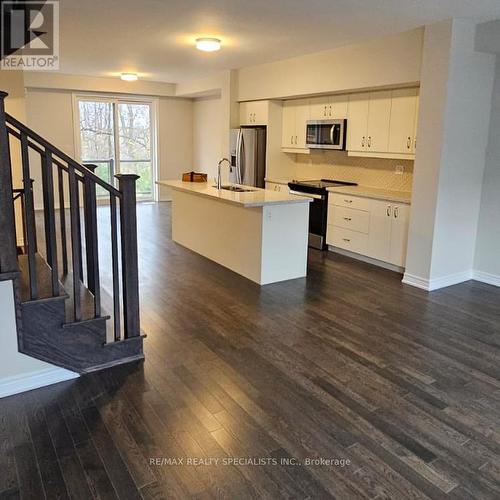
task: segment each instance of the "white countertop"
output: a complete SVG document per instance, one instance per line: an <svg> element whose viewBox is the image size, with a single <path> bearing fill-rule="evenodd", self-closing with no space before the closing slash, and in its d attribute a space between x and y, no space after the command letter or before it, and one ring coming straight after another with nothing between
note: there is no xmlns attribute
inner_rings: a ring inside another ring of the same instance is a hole
<svg viewBox="0 0 500 500"><path fill-rule="evenodd" d="M345 186L331 187L327 189L330 192L339 193L382 200L407 204L411 204L411 192L404 191L390 190L357 185L358 186Z"/></svg>
<svg viewBox="0 0 500 500"><path fill-rule="evenodd" d="M157 181L158 185L170 187L170 188L196 195L208 197L215 199L222 202L230 203L239 205L243 207L261 207L267 205L276 205L300 203L309 203L313 199L300 196L295 196L290 194L248 186L241 186L254 190L250 192L236 192L220 189L213 187L213 182L185 182L178 180L166 180L164 181Z"/></svg>
<svg viewBox="0 0 500 500"><path fill-rule="evenodd" d="M267 182L273 183L277 184L288 185L288 183L293 181L295 179L289 178L277 178L279 177L274 178L270 177L266 177L265 180Z"/></svg>

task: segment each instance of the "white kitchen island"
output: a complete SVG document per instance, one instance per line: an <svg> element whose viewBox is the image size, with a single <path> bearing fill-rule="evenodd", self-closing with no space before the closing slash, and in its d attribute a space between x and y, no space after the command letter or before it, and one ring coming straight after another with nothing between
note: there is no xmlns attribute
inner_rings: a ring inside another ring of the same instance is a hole
<svg viewBox="0 0 500 500"><path fill-rule="evenodd" d="M212 183L196 183L177 181L158 181L159 185L171 187L172 197L172 240L261 285L297 278L305 277L307 265L309 205L311 199L248 186L240 186L254 191L248 192L235 192L213 187Z"/></svg>

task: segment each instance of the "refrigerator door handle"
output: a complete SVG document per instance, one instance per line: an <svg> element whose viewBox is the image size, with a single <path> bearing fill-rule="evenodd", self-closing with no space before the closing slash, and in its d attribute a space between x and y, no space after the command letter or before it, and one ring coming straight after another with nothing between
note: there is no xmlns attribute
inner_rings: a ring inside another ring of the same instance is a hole
<svg viewBox="0 0 500 500"><path fill-rule="evenodd" d="M241 175L242 153L242 141L243 137L241 128L239 129L237 137L236 148L236 174L235 179L237 184L241 184L242 182Z"/></svg>
<svg viewBox="0 0 500 500"><path fill-rule="evenodd" d="M244 131L240 130L240 138L238 152L239 150L239 159L238 178L239 176L238 182L239 184L243 184L244 179L245 175L245 146L243 132Z"/></svg>

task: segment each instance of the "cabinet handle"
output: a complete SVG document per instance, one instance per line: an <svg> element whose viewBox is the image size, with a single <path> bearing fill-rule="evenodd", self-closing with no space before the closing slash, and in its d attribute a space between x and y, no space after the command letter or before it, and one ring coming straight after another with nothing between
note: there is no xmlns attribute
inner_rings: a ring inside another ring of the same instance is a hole
<svg viewBox="0 0 500 500"><path fill-rule="evenodd" d="M293 136L292 134L290 143L293 145Z"/></svg>
<svg viewBox="0 0 500 500"><path fill-rule="evenodd" d="M394 210L394 218L398 218L398 213L399 207L395 207Z"/></svg>
<svg viewBox="0 0 500 500"><path fill-rule="evenodd" d="M325 104L324 109L324 115L326 118L327 114L327 107Z"/></svg>
<svg viewBox="0 0 500 500"><path fill-rule="evenodd" d="M295 143L297 146L298 141L297 136L295 136Z"/></svg>
<svg viewBox="0 0 500 500"><path fill-rule="evenodd" d="M392 208L391 205L388 205L386 211L388 217L392 216L391 215Z"/></svg>
<svg viewBox="0 0 500 500"><path fill-rule="evenodd" d="M353 218L345 217L344 216L344 220L349 221L353 220L351 219Z"/></svg>
<svg viewBox="0 0 500 500"><path fill-rule="evenodd" d="M415 136L414 141L414 149L416 149L417 145L417 139Z"/></svg>
<svg viewBox="0 0 500 500"><path fill-rule="evenodd" d="M367 142L369 148L370 146L371 148L371 136L368 136L368 144Z"/></svg>
<svg viewBox="0 0 500 500"><path fill-rule="evenodd" d="M332 107L330 104L329 109L329 115L331 118L332 114Z"/></svg>
<svg viewBox="0 0 500 500"><path fill-rule="evenodd" d="M344 198L344 202L348 203L352 203L353 200L345 199Z"/></svg>
<svg viewBox="0 0 500 500"><path fill-rule="evenodd" d="M362 139L361 146L364 147L365 145L365 136L363 136Z"/></svg>
<svg viewBox="0 0 500 500"><path fill-rule="evenodd" d="M407 139L407 149L410 149L411 143L411 139L409 136Z"/></svg>
<svg viewBox="0 0 500 500"><path fill-rule="evenodd" d="M343 241L348 242L352 241L351 240L347 238L343 238Z"/></svg>

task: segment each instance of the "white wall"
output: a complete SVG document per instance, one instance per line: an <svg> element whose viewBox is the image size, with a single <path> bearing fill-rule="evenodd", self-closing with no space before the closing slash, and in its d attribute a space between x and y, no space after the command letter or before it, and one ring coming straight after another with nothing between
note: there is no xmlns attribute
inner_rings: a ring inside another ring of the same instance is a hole
<svg viewBox="0 0 500 500"><path fill-rule="evenodd" d="M410 227L405 282L431 289L471 279L474 265L474 254L487 140L494 69L494 56L473 51L476 25L470 20L452 20L426 27L422 67L418 132L418 146L415 163Z"/></svg>
<svg viewBox="0 0 500 500"><path fill-rule="evenodd" d="M240 69L238 73L238 97L239 101L288 97L387 86L415 84L420 80L420 70L423 33L423 29L414 30L366 42L279 61Z"/></svg>
<svg viewBox="0 0 500 500"><path fill-rule="evenodd" d="M193 159L192 166L195 171L208 173L210 182L217 174L217 165L220 159L225 156L223 143L226 129L223 125L224 107L224 103L220 97L207 97L194 100L193 107Z"/></svg>
<svg viewBox="0 0 500 500"><path fill-rule="evenodd" d="M77 377L77 374L27 356L18 352L13 290L11 281L2 281L0 285L0 316L2 320L0 330L0 398L9 395Z"/></svg>
<svg viewBox="0 0 500 500"><path fill-rule="evenodd" d="M187 99L160 98L159 103L158 135L159 157L158 179L180 179L183 173L193 170L193 104L191 100ZM163 187L159 191L159 200L164 201L170 199L167 189Z"/></svg>
<svg viewBox="0 0 500 500"><path fill-rule="evenodd" d="M499 222L500 216L500 143L499 139L500 123L500 59L497 55L496 72L492 101L490 127L484 176L475 258L475 270L482 274L481 278L500 286L500 226Z"/></svg>

